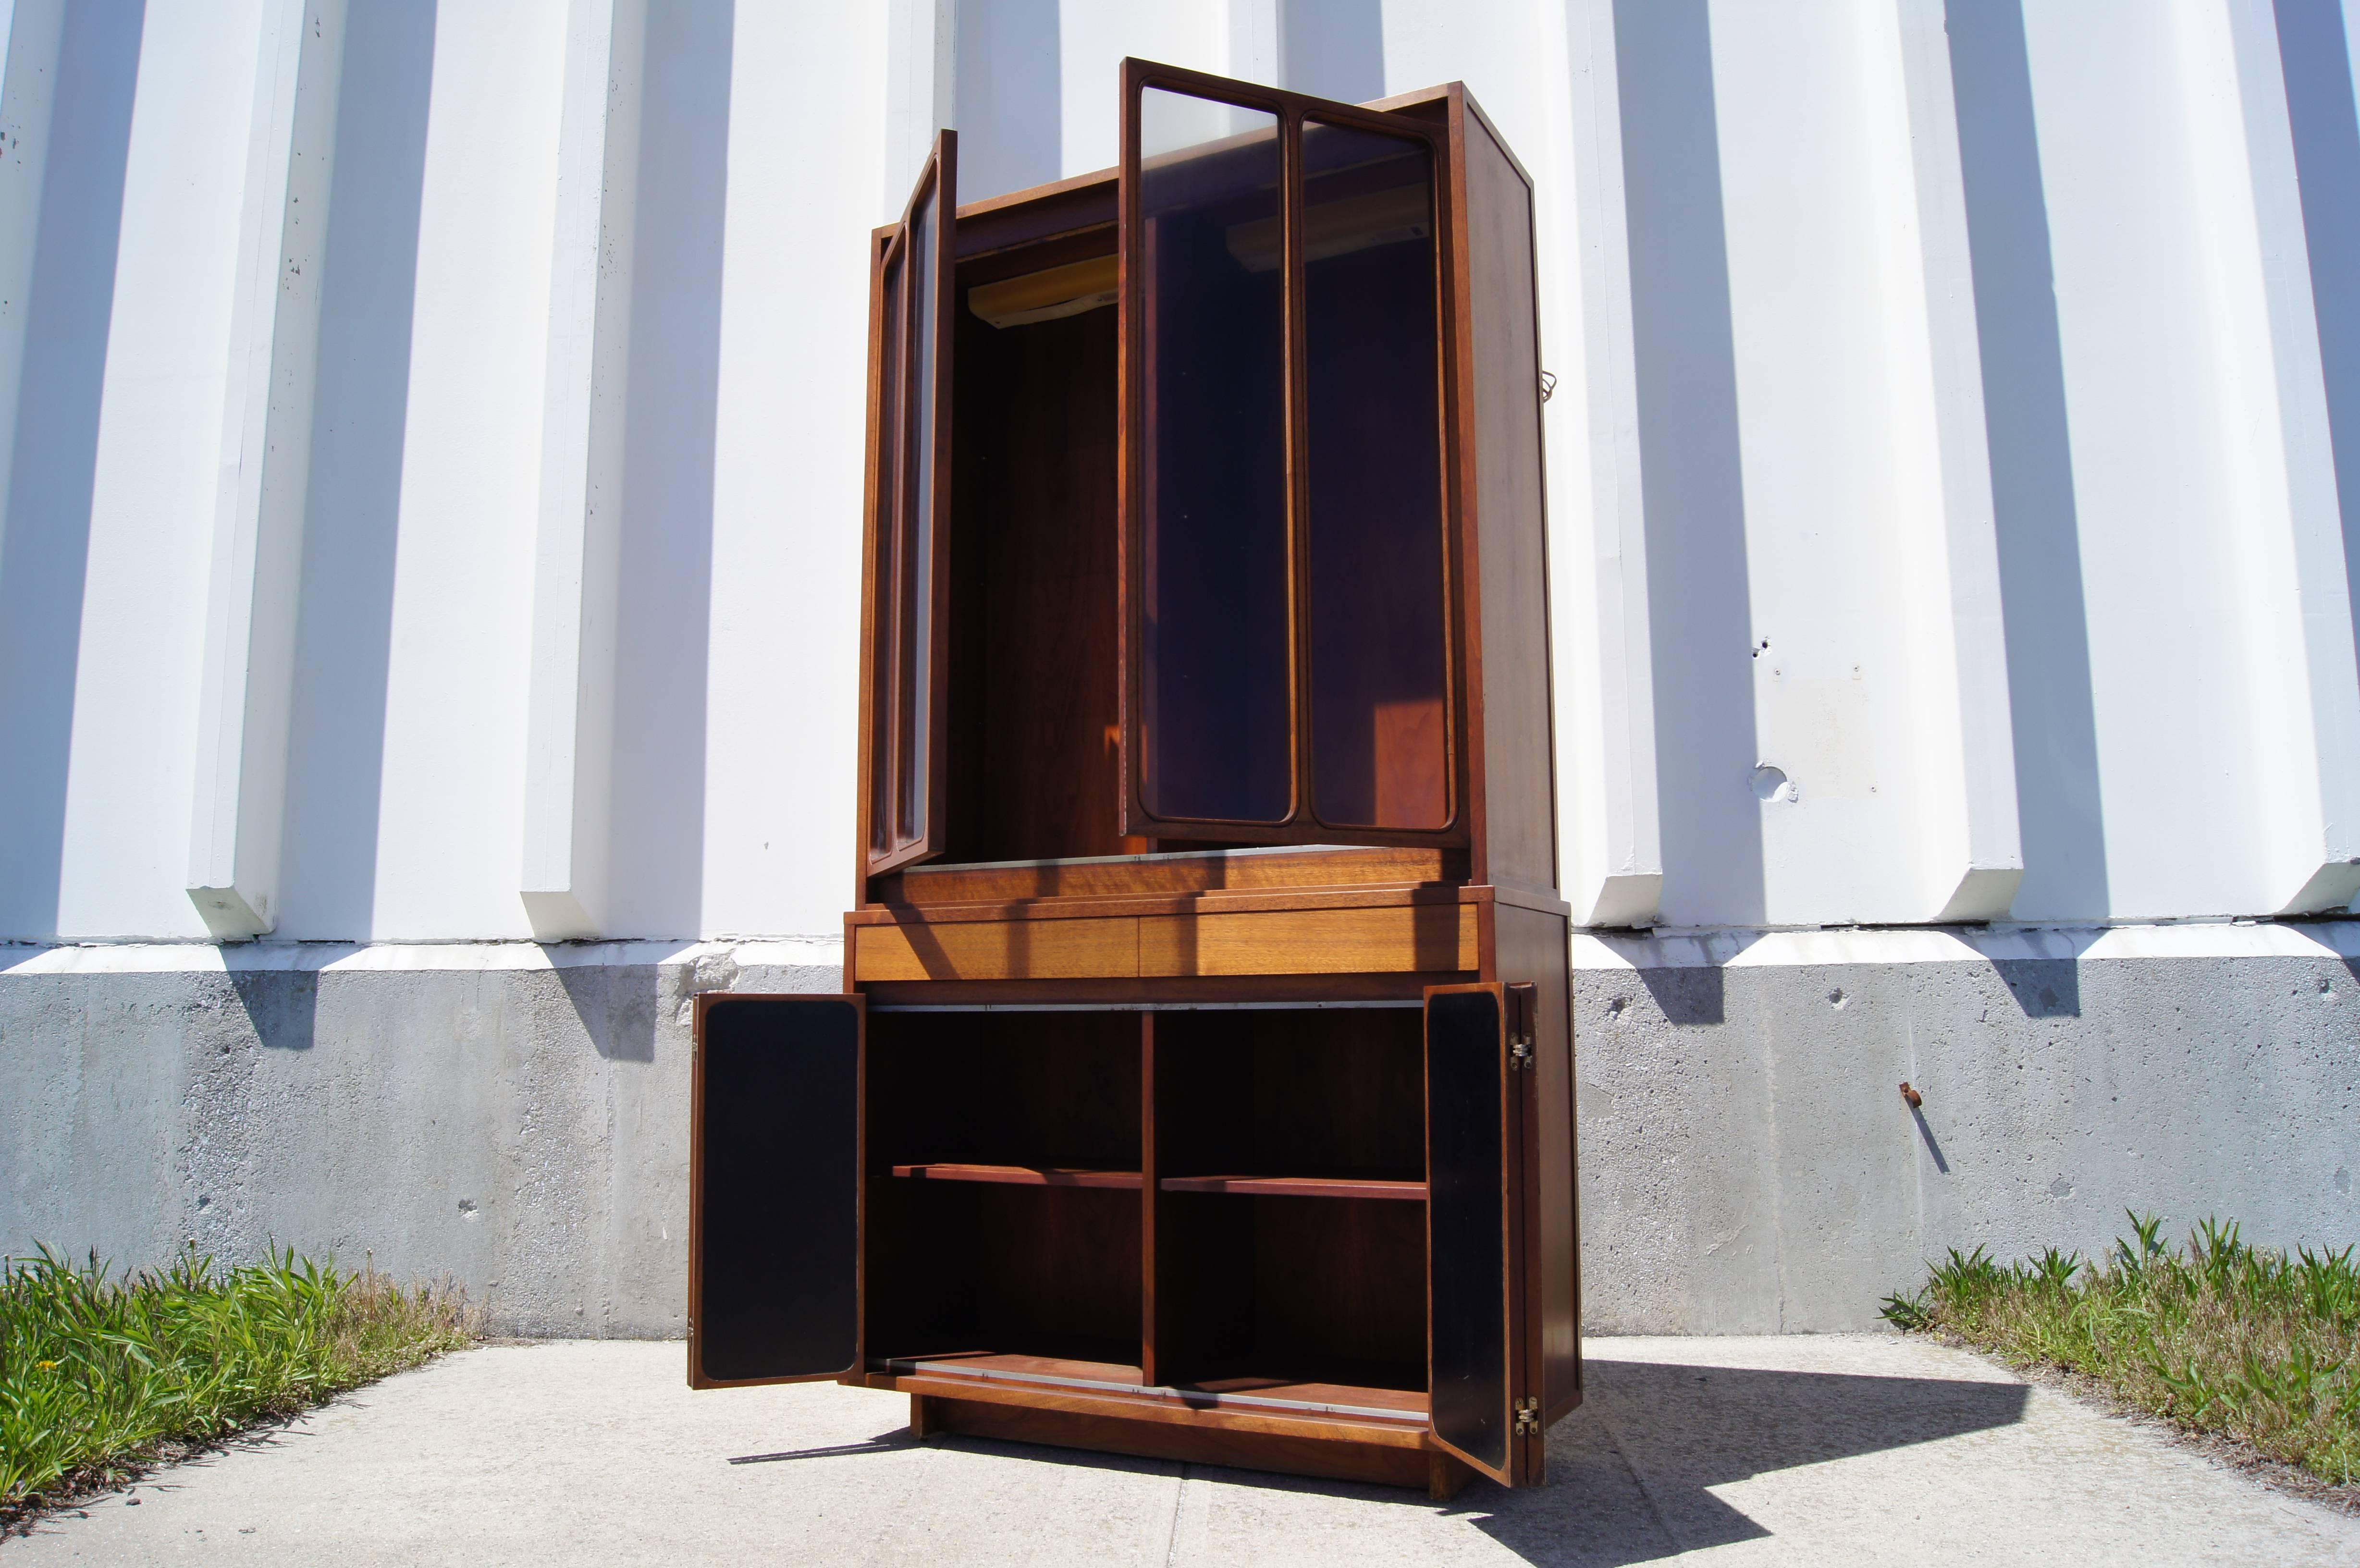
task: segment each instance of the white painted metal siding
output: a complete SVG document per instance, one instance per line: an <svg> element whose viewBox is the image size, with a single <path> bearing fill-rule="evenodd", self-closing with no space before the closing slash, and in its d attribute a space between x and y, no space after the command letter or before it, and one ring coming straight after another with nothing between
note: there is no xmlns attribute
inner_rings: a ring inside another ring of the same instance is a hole
<svg viewBox="0 0 2360 1568"><path fill-rule="evenodd" d="M1664 927L2199 920L2341 909L2360 888L2360 729L2352 611L2360 430L2360 257L2331 200L2360 189L2349 62L2360 26L2350 0L898 0L875 6L537 0L427 6L402 0L14 0L0 114L0 940L205 939L204 887L232 890L247 931L323 941L830 935L849 888L867 230L895 212L936 125L957 125L967 199L1104 167L1115 158L1116 62L1129 53L1358 100L1463 78L1533 171L1539 190L1561 796L1567 896L1586 920ZM328 187L300 289L256 304L240 250L300 230L308 155ZM286 14L316 33L290 85ZM232 367L278 367L259 404Z"/></svg>

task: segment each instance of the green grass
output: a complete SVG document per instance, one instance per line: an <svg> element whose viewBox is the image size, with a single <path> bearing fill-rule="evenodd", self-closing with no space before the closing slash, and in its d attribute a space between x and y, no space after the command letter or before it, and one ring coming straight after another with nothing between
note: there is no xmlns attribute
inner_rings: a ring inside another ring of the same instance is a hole
<svg viewBox="0 0 2360 1568"><path fill-rule="evenodd" d="M458 1291L399 1288L371 1269L355 1275L286 1252L258 1265L224 1270L191 1251L167 1269L113 1279L96 1258L76 1267L44 1249L38 1258L0 1259L0 1523L133 1475L174 1449L204 1443L262 1421L284 1417L343 1391L473 1342L477 1319Z"/></svg>
<svg viewBox="0 0 2360 1568"><path fill-rule="evenodd" d="M2289 1254L2245 1245L2236 1225L2205 1220L2176 1251L2160 1239L2161 1221L2132 1214L2134 1236L2094 1262L2050 1249L2036 1259L2001 1266L1980 1247L1965 1256L1953 1249L1916 1295L1888 1297L1882 1315L1904 1330L1942 1333L2021 1367L2044 1365L2087 1376L2124 1405L2168 1419L2191 1432L2225 1436L2336 1486L2360 1482L2360 1279L2353 1249Z"/></svg>

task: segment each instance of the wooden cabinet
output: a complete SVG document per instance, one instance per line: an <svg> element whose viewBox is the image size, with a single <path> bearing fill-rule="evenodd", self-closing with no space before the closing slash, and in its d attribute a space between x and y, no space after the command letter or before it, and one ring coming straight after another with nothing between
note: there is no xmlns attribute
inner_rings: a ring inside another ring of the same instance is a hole
<svg viewBox="0 0 2360 1568"><path fill-rule="evenodd" d="M901 222L873 234L858 833L841 996L700 996L692 1159L690 1380L699 1388L829 1377L910 1394L913 1427L1452 1489L1475 1472L1514 1485L1542 1476L1545 1430L1579 1400L1567 908L1557 899L1531 185L1459 86L1356 107L1128 60L1119 169L960 208L955 132L943 132Z"/></svg>

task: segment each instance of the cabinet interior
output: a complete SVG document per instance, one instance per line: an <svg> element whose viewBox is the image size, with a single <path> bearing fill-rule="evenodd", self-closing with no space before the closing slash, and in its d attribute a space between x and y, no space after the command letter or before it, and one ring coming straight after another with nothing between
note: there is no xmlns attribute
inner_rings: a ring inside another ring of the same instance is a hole
<svg viewBox="0 0 2360 1568"><path fill-rule="evenodd" d="M867 1347L872 1367L958 1365L1004 1377L1127 1383L1266 1400L1423 1410L1426 1354L1424 1081L1420 1013L1413 1007L1103 1012L875 1011L870 1015L868 1063Z"/></svg>
<svg viewBox="0 0 2360 1568"><path fill-rule="evenodd" d="M1121 833L1118 312L1109 281L1117 233L1109 223L969 257L956 270L945 668L946 736L940 863L987 863L1224 847L1234 842L1211 826L1151 840ZM1308 617L1316 818L1339 833L1441 831L1448 826L1447 644L1440 463L1401 460L1437 442L1437 343L1432 245L1425 223L1329 238L1311 265ZM1276 371L1245 376L1233 358L1279 354L1276 273L1239 239L1273 193L1256 189L1238 205L1205 201L1158 218L1164 271L1200 250L1212 256L1200 287L1158 299L1175 318L1152 353L1158 440L1181 454L1162 463L1142 583L1150 606L1142 625L1151 800L1169 796L1170 814L1274 821L1289 813L1288 567ZM1319 182L1425 207L1423 161L1371 155ZM1262 400L1183 396L1184 392L1261 386ZM1272 515L1235 538L1249 493ZM1246 446L1271 450L1235 473Z"/></svg>
<svg viewBox="0 0 2360 1568"><path fill-rule="evenodd" d="M1097 1363L1136 1364L1141 1292L1141 1067L1136 1016L1091 1013L879 1013L871 1015L868 1062L868 1340L873 1358L1009 1352ZM1129 1174L1126 1187L1048 1184L1055 1171Z"/></svg>
<svg viewBox="0 0 2360 1568"><path fill-rule="evenodd" d="M984 862L1118 855L1144 846L1123 843L1118 813L1117 311L1111 305L999 327L977 315L975 294L1114 253L1115 231L1111 226L977 257L959 267L956 318L948 634L949 761L945 806L946 862Z"/></svg>
<svg viewBox="0 0 2360 1568"><path fill-rule="evenodd" d="M1424 1083L1420 1013L1411 1008L1204 1010L1154 1015L1153 1094L1158 1160L1156 1340L1161 1377L1178 1386L1250 1387L1262 1380L1423 1391L1426 1382Z"/></svg>

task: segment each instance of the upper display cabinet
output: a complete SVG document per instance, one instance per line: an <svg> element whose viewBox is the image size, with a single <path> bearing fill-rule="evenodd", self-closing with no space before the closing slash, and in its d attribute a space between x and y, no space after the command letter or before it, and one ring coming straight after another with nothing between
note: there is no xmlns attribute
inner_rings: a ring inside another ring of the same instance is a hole
<svg viewBox="0 0 2360 1568"><path fill-rule="evenodd" d="M1103 173L957 207L956 134L942 133L901 221L873 236L859 900L872 878L923 862L1043 861L1281 844L1417 846L1441 852L1461 878L1552 892L1556 877L1538 363L1529 180L1459 86L1358 107L1131 60L1122 64L1120 165Z"/></svg>

